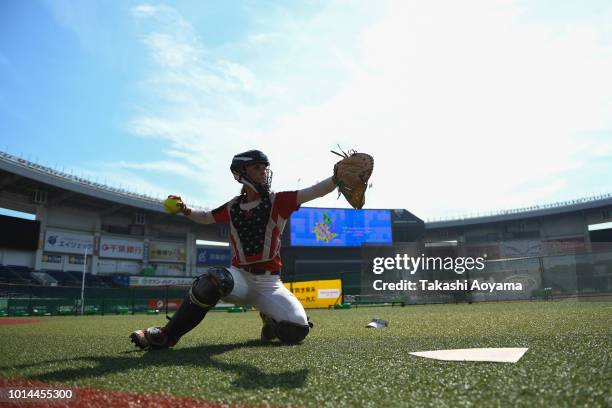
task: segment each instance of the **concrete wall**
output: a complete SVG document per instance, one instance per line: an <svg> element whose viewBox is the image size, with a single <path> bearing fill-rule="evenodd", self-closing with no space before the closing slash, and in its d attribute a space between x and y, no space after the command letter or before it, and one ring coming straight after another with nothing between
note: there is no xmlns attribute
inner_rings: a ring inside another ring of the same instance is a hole
<svg viewBox="0 0 612 408"><path fill-rule="evenodd" d="M604 218L605 213L600 208L534 218L528 218L523 220L503 221L493 223L455 226L436 229L426 229L426 242L436 242L448 240L455 240L466 243L507 242L515 243L537 241L545 241L553 239L574 238L578 239L582 236L588 251L590 244L588 225L608 222L612 220Z"/></svg>
<svg viewBox="0 0 612 408"><path fill-rule="evenodd" d="M0 250L0 264L5 265L9 265L24 266L32 268L34 267L35 251L27 251L4 248Z"/></svg>

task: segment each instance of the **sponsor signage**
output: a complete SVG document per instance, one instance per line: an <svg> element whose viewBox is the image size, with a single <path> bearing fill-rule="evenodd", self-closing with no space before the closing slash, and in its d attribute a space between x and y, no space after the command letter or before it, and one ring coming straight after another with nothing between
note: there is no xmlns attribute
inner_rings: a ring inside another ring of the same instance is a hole
<svg viewBox="0 0 612 408"><path fill-rule="evenodd" d="M150 275L163 276L185 276L185 264L161 263L151 263L149 266L154 269Z"/></svg>
<svg viewBox="0 0 612 408"><path fill-rule="evenodd" d="M141 270L141 266L139 262L133 261L126 261L120 260L117 264L117 273L139 274Z"/></svg>
<svg viewBox="0 0 612 408"><path fill-rule="evenodd" d="M341 294L341 290L339 289L318 289L317 294L318 298L321 299L337 299L339 298Z"/></svg>
<svg viewBox="0 0 612 408"><path fill-rule="evenodd" d="M108 258L116 258L129 259L142 260L144 255L144 243L141 241L117 239L113 238L102 237L100 241L100 256Z"/></svg>
<svg viewBox="0 0 612 408"><path fill-rule="evenodd" d="M143 263L147 264L149 260L149 256L150 244L148 239L145 239L144 243L143 241Z"/></svg>
<svg viewBox="0 0 612 408"><path fill-rule="evenodd" d="M164 299L159 299L155 298L153 299L149 299L148 302L148 309L159 309L157 310L165 309L166 305ZM168 299L168 309L171 310L177 310L180 306L183 300L184 299Z"/></svg>
<svg viewBox="0 0 612 408"><path fill-rule="evenodd" d="M80 254L84 254L86 250L88 254L92 254L93 244L93 236L84 234L72 233L55 230L47 230L44 246L44 250L54 252Z"/></svg>
<svg viewBox="0 0 612 408"><path fill-rule="evenodd" d="M335 279L333 280L320 280L285 283L284 284L300 301L305 308L327 308L337 304L341 303L342 289L341 291L342 284L340 279Z"/></svg>
<svg viewBox="0 0 612 408"><path fill-rule="evenodd" d="M51 254L43 253L42 258L42 262L46 263L61 264L62 262L62 255L56 254Z"/></svg>
<svg viewBox="0 0 612 408"><path fill-rule="evenodd" d="M149 255L148 259L151 261L180 261L184 262L186 258L185 253L185 244L180 243L162 242L150 242L149 247Z"/></svg>
<svg viewBox="0 0 612 408"><path fill-rule="evenodd" d="M75 255L73 256L69 256L68 259L68 263L72 265L83 265L84 263L84 256L80 255Z"/></svg>
<svg viewBox="0 0 612 408"><path fill-rule="evenodd" d="M117 261L113 259L106 259L100 258L98 261L98 272L101 273L116 273L117 271Z"/></svg>
<svg viewBox="0 0 612 408"><path fill-rule="evenodd" d="M130 277L122 275L116 275L112 277L112 279L113 283L120 286L126 287L130 286Z"/></svg>
<svg viewBox="0 0 612 408"><path fill-rule="evenodd" d="M187 286L192 284L194 278L164 277L153 277L133 276L129 276L129 285L132 286Z"/></svg>
<svg viewBox="0 0 612 408"><path fill-rule="evenodd" d="M197 266L204 266L223 265L225 266L230 265L231 259L231 252L229 248L197 248Z"/></svg>
<svg viewBox="0 0 612 408"><path fill-rule="evenodd" d="M151 310L164 310L166 306L164 299L152 298L148 300L147 307ZM184 299L168 299L168 309L173 311L178 309L182 303ZM229 303L219 302L214 308L227 308L235 305Z"/></svg>

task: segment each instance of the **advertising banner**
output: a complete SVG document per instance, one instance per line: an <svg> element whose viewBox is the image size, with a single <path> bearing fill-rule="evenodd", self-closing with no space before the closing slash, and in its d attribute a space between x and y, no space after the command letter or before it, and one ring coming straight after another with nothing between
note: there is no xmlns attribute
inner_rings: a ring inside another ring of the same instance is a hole
<svg viewBox="0 0 612 408"><path fill-rule="evenodd" d="M154 272L152 273L156 276L185 276L185 264L161 263L151 263L149 266L153 268Z"/></svg>
<svg viewBox="0 0 612 408"><path fill-rule="evenodd" d="M145 239L144 243L143 241L143 263L147 264L149 260L150 244L150 243L148 239Z"/></svg>
<svg viewBox="0 0 612 408"><path fill-rule="evenodd" d="M93 244L93 235L66 232L48 229L46 233L46 237L44 246L44 250L47 251L63 253L84 254L86 250L88 254L92 254Z"/></svg>
<svg viewBox="0 0 612 408"><path fill-rule="evenodd" d="M57 254L53 254L43 253L42 258L42 262L46 263L61 264L62 262L62 255Z"/></svg>
<svg viewBox="0 0 612 408"><path fill-rule="evenodd" d="M182 286L188 286L192 284L193 278L155 277L129 276L129 286L171 286L175 285Z"/></svg>
<svg viewBox="0 0 612 408"><path fill-rule="evenodd" d="M116 258L129 259L142 260L144 253L144 243L141 241L118 239L114 238L102 237L100 241L100 256L108 258Z"/></svg>
<svg viewBox="0 0 612 408"><path fill-rule="evenodd" d="M229 248L197 248L197 266L211 266L220 265L225 266L230 265L231 259L231 252Z"/></svg>
<svg viewBox="0 0 612 408"><path fill-rule="evenodd" d="M166 305L164 299L152 298L148 300L148 309L159 310L165 309ZM168 299L168 310L177 310L180 306L183 300L184 299Z"/></svg>
<svg viewBox="0 0 612 408"><path fill-rule="evenodd" d="M99 258L98 263L98 273L109 273L135 274L139 274L141 270L141 266L140 262L134 261L128 261L111 259Z"/></svg>
<svg viewBox="0 0 612 408"><path fill-rule="evenodd" d="M42 264L41 265L43 269L52 270L62 270L63 258L62 254L57 254L43 253L41 260Z"/></svg>
<svg viewBox="0 0 612 408"><path fill-rule="evenodd" d="M141 266L140 262L132 261L126 261L120 260L122 261L118 261L117 268L117 272L120 273L135 274L139 274L141 270Z"/></svg>
<svg viewBox="0 0 612 408"><path fill-rule="evenodd" d="M339 278L332 280L319 280L285 283L284 284L300 301L305 309L314 308L326 308L341 303L342 291L342 282Z"/></svg>
<svg viewBox="0 0 612 408"><path fill-rule="evenodd" d="M164 242L150 242L149 247L149 261L185 261L186 257L185 244L180 243Z"/></svg>
<svg viewBox="0 0 612 408"><path fill-rule="evenodd" d="M148 300L147 305L148 309L155 310L164 310L166 306L165 299L157 298L152 298ZM174 311L178 309L182 303L184 299L168 299L168 311ZM219 302L214 308L227 308L235 305L229 303Z"/></svg>
<svg viewBox="0 0 612 408"><path fill-rule="evenodd" d="M89 272L91 268L91 261L92 257L88 255L87 259L82 255L66 255L65 258L66 260L64 264L64 270L69 271L73 271L82 273L84 268L86 272Z"/></svg>
<svg viewBox="0 0 612 408"><path fill-rule="evenodd" d="M98 272L101 273L116 273L117 271L117 261L112 259L106 259L100 258L98 261Z"/></svg>
<svg viewBox="0 0 612 408"><path fill-rule="evenodd" d="M73 265L83 265L84 263L84 256L80 255L74 255L68 257L68 264Z"/></svg>

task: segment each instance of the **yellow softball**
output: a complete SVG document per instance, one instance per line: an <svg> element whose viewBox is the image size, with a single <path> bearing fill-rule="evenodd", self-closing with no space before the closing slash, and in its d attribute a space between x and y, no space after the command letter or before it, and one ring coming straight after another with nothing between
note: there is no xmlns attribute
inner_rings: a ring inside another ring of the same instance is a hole
<svg viewBox="0 0 612 408"><path fill-rule="evenodd" d="M180 210L180 205L179 207L180 200L171 196L164 201L163 205L166 210L167 211L172 214L177 214Z"/></svg>

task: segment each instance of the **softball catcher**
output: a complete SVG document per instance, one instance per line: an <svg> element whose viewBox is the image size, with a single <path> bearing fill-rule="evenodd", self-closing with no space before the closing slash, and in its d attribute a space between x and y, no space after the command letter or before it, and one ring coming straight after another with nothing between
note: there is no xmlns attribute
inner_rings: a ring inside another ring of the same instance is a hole
<svg viewBox="0 0 612 408"><path fill-rule="evenodd" d="M225 302L252 305L259 311L263 323L261 339L268 342L277 339L286 344L300 343L308 334L311 327L302 304L283 284L280 277L281 263L280 240L284 227L292 212L298 210L302 204L330 193L337 187L340 192L354 208L362 208L365 202L365 192L373 167L373 158L366 154L353 152L339 154L343 159L334 166L334 175L306 189L273 193L271 189L272 174L267 156L257 149L234 155L230 168L235 179L243 185L240 195L210 212L193 211L184 204L179 196L169 196L163 206L171 213L181 213L195 222L204 224L219 223L229 224L232 256L231 266L214 268L196 278L178 310L164 327L155 327L134 331L130 336L131 341L141 349L161 349L174 346L180 338L199 324L210 309L222 298Z"/></svg>

